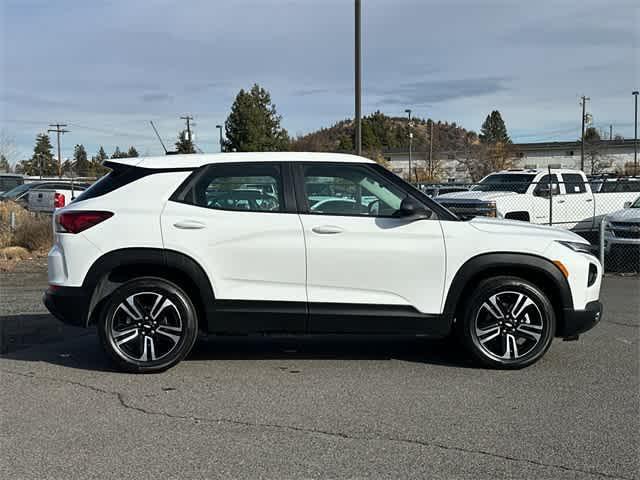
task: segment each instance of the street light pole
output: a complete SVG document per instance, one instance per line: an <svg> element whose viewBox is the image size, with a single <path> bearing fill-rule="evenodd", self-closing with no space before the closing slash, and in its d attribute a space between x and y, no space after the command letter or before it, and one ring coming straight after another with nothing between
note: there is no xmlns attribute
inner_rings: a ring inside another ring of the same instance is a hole
<svg viewBox="0 0 640 480"><path fill-rule="evenodd" d="M411 116L412 110L410 109L406 109L405 111L408 115L408 119L409 139L409 183L411 183L412 175L412 139L413 135L411 129Z"/></svg>
<svg viewBox="0 0 640 480"><path fill-rule="evenodd" d="M638 175L638 161L637 157L638 151L638 97L639 91L633 91L632 94L635 98L635 111L634 134L634 177Z"/></svg>
<svg viewBox="0 0 640 480"><path fill-rule="evenodd" d="M361 111L361 0L355 0L355 145L356 155L361 155L362 153Z"/></svg>
<svg viewBox="0 0 640 480"><path fill-rule="evenodd" d="M219 138L220 150L221 154L224 150L223 147L223 142L222 125L216 125L216 127L219 131Z"/></svg>

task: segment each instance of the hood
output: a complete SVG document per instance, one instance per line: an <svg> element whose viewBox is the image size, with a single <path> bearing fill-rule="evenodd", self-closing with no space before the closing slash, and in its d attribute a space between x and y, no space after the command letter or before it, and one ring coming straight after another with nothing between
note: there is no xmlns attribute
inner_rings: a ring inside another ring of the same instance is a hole
<svg viewBox="0 0 640 480"><path fill-rule="evenodd" d="M623 222L640 223L640 208L627 208L612 213L607 216L607 220L611 222Z"/></svg>
<svg viewBox="0 0 640 480"><path fill-rule="evenodd" d="M566 229L541 225L532 224L527 222L515 220L507 220L484 217L475 217L467 223L480 231L491 233L525 235L532 237L539 237L554 240L560 240L583 243L589 243L584 238Z"/></svg>
<svg viewBox="0 0 640 480"><path fill-rule="evenodd" d="M504 197L514 196L519 194L513 192L497 191L466 191L462 192L456 192L440 195L434 198L437 202L443 200L445 204L448 201L471 201L475 200L480 201L489 201Z"/></svg>

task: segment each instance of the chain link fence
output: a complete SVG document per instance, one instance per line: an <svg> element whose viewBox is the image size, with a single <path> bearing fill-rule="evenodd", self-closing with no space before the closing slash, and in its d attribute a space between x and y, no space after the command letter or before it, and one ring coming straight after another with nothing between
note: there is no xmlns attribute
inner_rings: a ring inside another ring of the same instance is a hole
<svg viewBox="0 0 640 480"><path fill-rule="evenodd" d="M524 172L516 174L510 172L493 174L479 183L467 184L418 184L420 189L463 219L482 216L514 220L566 229L580 235L591 243L594 252L601 260L607 272L625 273L638 275L640 271L640 178L616 178L600 179L586 182L580 173L549 174L536 178L536 174Z"/></svg>

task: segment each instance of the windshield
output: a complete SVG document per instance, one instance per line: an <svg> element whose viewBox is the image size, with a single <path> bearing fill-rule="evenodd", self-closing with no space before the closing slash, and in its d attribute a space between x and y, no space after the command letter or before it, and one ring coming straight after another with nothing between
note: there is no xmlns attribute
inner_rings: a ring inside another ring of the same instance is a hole
<svg viewBox="0 0 640 480"><path fill-rule="evenodd" d="M20 195L34 186L34 184L24 184L16 187L2 194L2 198L13 199L17 198Z"/></svg>
<svg viewBox="0 0 640 480"><path fill-rule="evenodd" d="M633 203L630 207L631 208L640 208L640 197L638 197Z"/></svg>
<svg viewBox="0 0 640 480"><path fill-rule="evenodd" d="M525 194L535 175L525 174L491 174L483 179L478 185L474 186L471 190L478 191L504 191Z"/></svg>

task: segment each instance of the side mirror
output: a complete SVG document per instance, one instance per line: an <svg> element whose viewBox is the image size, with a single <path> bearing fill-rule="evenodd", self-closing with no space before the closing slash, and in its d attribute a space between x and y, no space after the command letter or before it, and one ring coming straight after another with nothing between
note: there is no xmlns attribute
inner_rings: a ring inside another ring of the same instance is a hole
<svg viewBox="0 0 640 480"><path fill-rule="evenodd" d="M627 209L631 207L632 203L631 201L628 201L624 203L623 208L626 209Z"/></svg>
<svg viewBox="0 0 640 480"><path fill-rule="evenodd" d="M407 196L402 201L398 212L398 216L402 218L414 220L429 218L429 213L425 206L416 200L411 197Z"/></svg>
<svg viewBox="0 0 640 480"><path fill-rule="evenodd" d="M536 191L534 192L536 196L548 198L550 195L550 189L548 186L544 185L545 186L541 185L536 189Z"/></svg>

